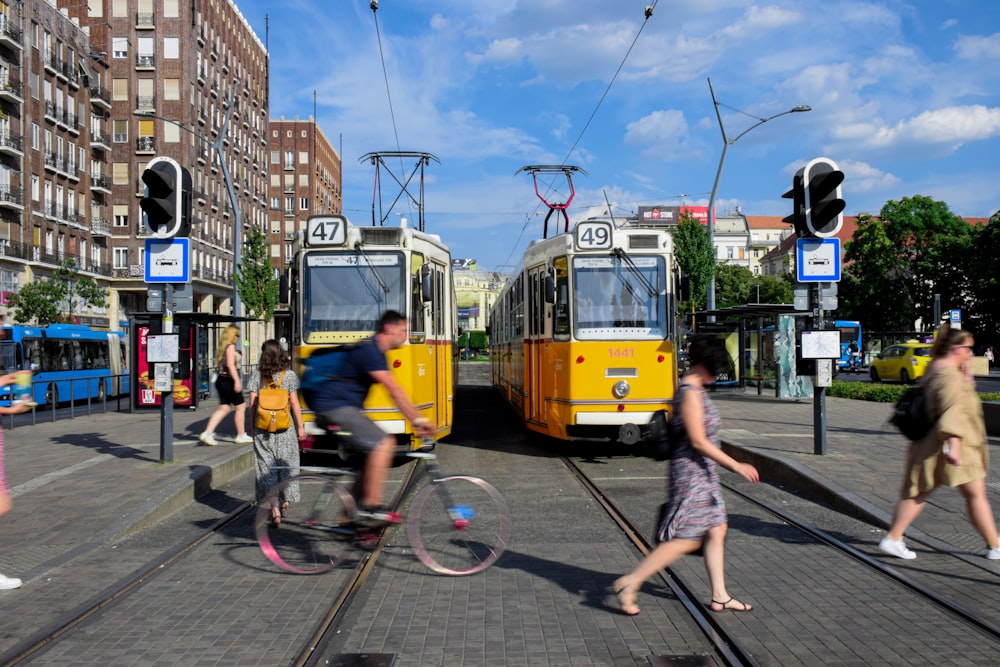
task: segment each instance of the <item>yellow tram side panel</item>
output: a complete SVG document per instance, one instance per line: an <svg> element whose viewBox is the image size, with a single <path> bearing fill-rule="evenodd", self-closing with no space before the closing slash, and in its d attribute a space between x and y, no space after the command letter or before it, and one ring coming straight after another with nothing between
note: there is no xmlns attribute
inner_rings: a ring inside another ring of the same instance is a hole
<svg viewBox="0 0 1000 667"><path fill-rule="evenodd" d="M437 440L445 437L451 433L453 422L453 405L455 381L454 366L451 361L451 341L442 340L406 345L396 350L390 350L386 356L390 370L422 415L439 426L432 439ZM377 384L372 386L363 407L365 414L390 435L409 435L410 447L416 450L420 445L420 439L414 436L413 427L402 415L384 386ZM315 420L315 414L300 395L304 421L311 422ZM302 351L311 354L317 347Z"/></svg>
<svg viewBox="0 0 1000 667"><path fill-rule="evenodd" d="M630 423L642 426L647 424L655 411L668 408L668 403L674 394L676 377L676 345L671 341L600 341L546 342L529 346L530 354L540 354L541 384L528 381L528 386L535 384L541 392L544 402L544 422L526 420L529 429L560 439L571 439L570 427L588 427L614 437L621 426ZM629 394L620 400L611 392L618 381L629 383Z"/></svg>

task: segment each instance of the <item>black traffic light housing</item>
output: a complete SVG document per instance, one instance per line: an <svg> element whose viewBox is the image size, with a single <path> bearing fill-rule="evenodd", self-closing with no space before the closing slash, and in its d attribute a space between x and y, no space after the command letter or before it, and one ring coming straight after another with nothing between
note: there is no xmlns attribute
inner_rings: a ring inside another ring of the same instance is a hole
<svg viewBox="0 0 1000 667"><path fill-rule="evenodd" d="M814 237L825 238L833 237L838 234L843 224L843 217L842 213L845 208L845 202L842 197L841 185L845 176L832 159L822 157L813 159L805 166L803 175L805 203L805 227Z"/></svg>
<svg viewBox="0 0 1000 667"><path fill-rule="evenodd" d="M783 218L783 221L792 225L798 238L804 238L810 236L808 228L807 230L805 212L805 187L803 177L804 173L804 169L799 169L793 177L792 189L782 195L783 198L793 199L793 210L792 215Z"/></svg>
<svg viewBox="0 0 1000 667"><path fill-rule="evenodd" d="M190 228L192 179L189 171L181 166L171 157L162 156L155 158L149 162L141 177L146 186L144 197L140 200L140 206L144 213L144 222L147 233L158 238L169 238L188 235Z"/></svg>

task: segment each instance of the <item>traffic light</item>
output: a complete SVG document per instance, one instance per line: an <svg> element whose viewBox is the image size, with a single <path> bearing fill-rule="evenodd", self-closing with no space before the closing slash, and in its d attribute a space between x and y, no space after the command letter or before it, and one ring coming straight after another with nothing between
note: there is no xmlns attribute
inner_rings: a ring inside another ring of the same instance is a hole
<svg viewBox="0 0 1000 667"><path fill-rule="evenodd" d="M826 158L815 158L805 165L803 176L805 195L805 227L814 237L827 238L836 236L843 225L843 213L845 202L842 197L841 184L845 177L833 160Z"/></svg>
<svg viewBox="0 0 1000 667"><path fill-rule="evenodd" d="M804 169L799 169L793 177L792 189L782 195L783 198L793 199L793 214L782 219L783 221L792 225L796 233L799 238L804 238L810 235L806 226L805 215L805 190L803 178Z"/></svg>
<svg viewBox="0 0 1000 667"><path fill-rule="evenodd" d="M173 158L163 156L155 158L149 162L141 177L146 186L145 195L139 203L145 214L144 219L147 233L158 238L171 238L177 236L186 236L189 232L191 213L191 176L189 171L181 167Z"/></svg>

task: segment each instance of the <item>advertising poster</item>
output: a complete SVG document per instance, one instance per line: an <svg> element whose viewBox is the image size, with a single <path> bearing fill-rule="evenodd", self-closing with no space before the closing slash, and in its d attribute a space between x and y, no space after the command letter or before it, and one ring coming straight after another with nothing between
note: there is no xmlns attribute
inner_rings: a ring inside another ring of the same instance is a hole
<svg viewBox="0 0 1000 667"><path fill-rule="evenodd" d="M157 365L148 361L148 349L149 327L142 326L138 327L138 360L137 364L138 382L138 407L143 408L159 407L161 403L161 392L155 390L155 371L153 367ZM193 402L193 380L190 376L188 379L173 379L173 398L175 407L191 406ZM193 327L191 327L192 339L187 341L181 341L180 346L190 349L193 344Z"/></svg>

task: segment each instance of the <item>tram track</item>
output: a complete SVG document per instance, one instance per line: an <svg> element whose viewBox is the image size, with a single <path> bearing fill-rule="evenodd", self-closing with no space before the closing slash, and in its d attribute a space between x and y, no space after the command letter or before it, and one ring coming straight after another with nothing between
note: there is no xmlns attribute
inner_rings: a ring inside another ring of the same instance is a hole
<svg viewBox="0 0 1000 667"><path fill-rule="evenodd" d="M833 551L835 555L823 556L824 562L839 562L838 558L848 558L865 571L890 582L899 592L891 597L905 596L904 590L918 597L923 608L936 610L951 619L952 628L964 626L981 637L983 645L996 644L1000 639L1000 625L989 610L982 610L958 600L956 596L942 591L939 584L928 583L926 573L915 571L911 574L887 564L813 524L794 513L744 491L732 484L723 481L725 492L737 496L740 503L747 503L758 511L761 517L771 517L780 525L786 526L784 532L793 531L799 536L784 540L799 543L812 543ZM733 632L716 622L717 615L711 614L691 591L702 583L687 580L686 574L694 571L695 567L679 562L661 573L662 579L683 605L717 652L717 659L729 665L751 665L767 663L767 658L756 658L768 652L750 632L741 634L738 626ZM618 507L611 493L602 488L604 483L593 480L583 466L571 458L563 457L563 461L640 552L645 556L653 547L627 516L627 512ZM963 568L969 565L967 560L957 557ZM954 555L941 552L941 558ZM846 570L850 566L835 566ZM765 609L757 613L768 614ZM856 575L859 580L866 575Z"/></svg>
<svg viewBox="0 0 1000 667"><path fill-rule="evenodd" d="M122 579L73 611L27 638L0 657L0 667L16 666L58 640L67 633L121 599L133 593L153 578L163 573L174 563L190 554L206 541L253 510L253 503L243 502L198 534L165 552L138 571Z"/></svg>

